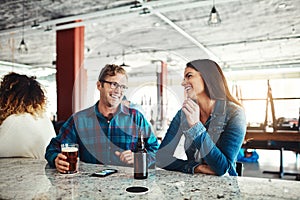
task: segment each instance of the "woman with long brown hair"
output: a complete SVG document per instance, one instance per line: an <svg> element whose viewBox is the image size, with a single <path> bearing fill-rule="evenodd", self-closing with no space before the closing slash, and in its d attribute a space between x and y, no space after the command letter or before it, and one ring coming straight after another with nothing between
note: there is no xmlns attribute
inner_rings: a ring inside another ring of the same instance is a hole
<svg viewBox="0 0 300 200"><path fill-rule="evenodd" d="M225 77L217 63L207 59L202 60L197 60L187 63L184 73L184 77L182 84L187 97L182 107L173 119L157 153L157 165L162 168L169 170L179 171L187 173L199 173L219 175L220 176L226 174L236 176L237 174L235 165L237 156L242 144L246 131L246 122L244 110L239 102L230 94ZM185 137L184 149L186 154L187 160L181 159L173 156L176 149L182 136Z"/></svg>

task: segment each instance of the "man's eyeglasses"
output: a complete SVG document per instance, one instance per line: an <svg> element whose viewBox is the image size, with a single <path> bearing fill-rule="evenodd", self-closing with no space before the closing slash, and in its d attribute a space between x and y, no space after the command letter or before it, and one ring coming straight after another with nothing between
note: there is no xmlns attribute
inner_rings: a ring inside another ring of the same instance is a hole
<svg viewBox="0 0 300 200"><path fill-rule="evenodd" d="M125 85L121 85L116 82L112 82L104 80L100 80L98 81L110 84L110 88L113 89L120 88L121 91L124 91L128 89L129 88Z"/></svg>

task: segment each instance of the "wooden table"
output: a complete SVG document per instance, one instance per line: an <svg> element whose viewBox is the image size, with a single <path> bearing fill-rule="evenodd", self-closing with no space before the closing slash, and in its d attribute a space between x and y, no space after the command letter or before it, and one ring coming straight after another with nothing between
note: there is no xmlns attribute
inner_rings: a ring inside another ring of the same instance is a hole
<svg viewBox="0 0 300 200"><path fill-rule="evenodd" d="M256 131L253 130L247 130L245 138L246 142L248 140L265 141L269 141L267 140L274 141L285 141L289 142L293 141L300 142L300 132L296 131L279 131L279 130L275 132Z"/></svg>
<svg viewBox="0 0 300 200"><path fill-rule="evenodd" d="M296 152L296 161L297 159L298 154L300 151L300 132L296 131L281 131L271 132L259 131L247 130L245 138L245 141L242 147L244 148L259 149L267 149L280 150L280 167L279 171L275 172L271 171L264 171L264 173L267 173L278 174L281 178L285 175L291 175L296 176L297 181L300 177L300 173L294 173L284 172L283 163L283 152L284 150L288 150Z"/></svg>

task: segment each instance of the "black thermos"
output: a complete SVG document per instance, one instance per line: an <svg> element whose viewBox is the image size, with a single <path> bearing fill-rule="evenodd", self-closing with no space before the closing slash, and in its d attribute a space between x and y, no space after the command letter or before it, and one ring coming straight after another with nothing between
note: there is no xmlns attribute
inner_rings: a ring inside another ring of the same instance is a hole
<svg viewBox="0 0 300 200"><path fill-rule="evenodd" d="M146 179L148 176L148 169L147 156L147 152L145 148L145 145L143 135L139 131L137 145L136 150L134 153L134 178L137 179Z"/></svg>

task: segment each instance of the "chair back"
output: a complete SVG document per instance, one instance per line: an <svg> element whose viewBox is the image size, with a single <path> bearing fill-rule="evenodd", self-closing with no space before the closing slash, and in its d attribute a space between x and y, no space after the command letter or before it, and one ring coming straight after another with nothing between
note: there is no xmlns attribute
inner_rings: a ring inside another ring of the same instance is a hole
<svg viewBox="0 0 300 200"><path fill-rule="evenodd" d="M236 162L236 170L238 174L238 176L242 176L243 174L243 163L241 162Z"/></svg>

